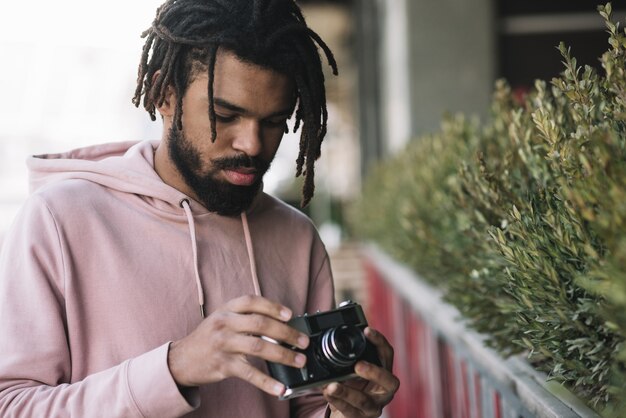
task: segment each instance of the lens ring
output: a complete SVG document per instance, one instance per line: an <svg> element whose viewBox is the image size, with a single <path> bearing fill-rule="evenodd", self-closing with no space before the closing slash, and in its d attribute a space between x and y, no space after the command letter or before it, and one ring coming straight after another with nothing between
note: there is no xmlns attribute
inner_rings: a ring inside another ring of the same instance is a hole
<svg viewBox="0 0 626 418"><path fill-rule="evenodd" d="M341 355L337 356L334 347L333 341L335 332L337 328L333 328L325 333L322 340L322 350L325 358L332 366L341 368L346 367L352 364L352 361L347 361L343 359Z"/></svg>
<svg viewBox="0 0 626 418"><path fill-rule="evenodd" d="M344 325L338 328L333 328L326 331L322 338L322 352L325 359L335 367L347 367L351 365L358 359L365 349L366 341L361 329L354 326ZM347 336L350 342L350 351L346 353L337 343L338 338ZM338 330L341 335L337 336Z"/></svg>

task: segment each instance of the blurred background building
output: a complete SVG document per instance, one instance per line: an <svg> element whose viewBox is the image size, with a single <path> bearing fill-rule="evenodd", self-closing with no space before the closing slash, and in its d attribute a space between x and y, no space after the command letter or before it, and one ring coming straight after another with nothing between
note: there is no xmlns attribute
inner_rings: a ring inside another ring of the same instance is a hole
<svg viewBox="0 0 626 418"><path fill-rule="evenodd" d="M355 37L359 74L359 131L362 147L362 171L366 173L370 164L388 154L396 152L408 141L438 129L443 115L448 112L487 117L493 85L497 78L506 78L515 90L522 93L532 87L535 79L549 80L562 71L561 57L556 47L561 40L570 47L579 64L599 68L599 57L608 47L604 24L596 9L600 2L584 0L445 0L355 0L350 4L354 9L357 32ZM614 18L624 22L626 3L622 1L613 1Z"/></svg>

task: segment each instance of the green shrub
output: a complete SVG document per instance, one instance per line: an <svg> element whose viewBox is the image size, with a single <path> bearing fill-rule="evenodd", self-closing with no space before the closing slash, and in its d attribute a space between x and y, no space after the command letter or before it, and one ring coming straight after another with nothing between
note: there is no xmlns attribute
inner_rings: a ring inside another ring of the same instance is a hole
<svg viewBox="0 0 626 418"><path fill-rule="evenodd" d="M366 182L362 197L353 210L353 227L366 238L378 241L391 255L407 263L430 282L444 289L447 300L456 305L476 329L489 335L488 343L505 354L526 351L533 365L562 382L604 414L619 414L626 402L626 166L626 38L618 25L611 22L611 5L598 8L608 27L610 48L601 58L604 71L601 75L590 67L580 68L565 46L559 45L566 69L549 84L538 80L533 91L524 100L515 100L504 80L496 84L490 122L483 125L460 116L444 119L441 132L412 142L402 154L380 164Z"/></svg>

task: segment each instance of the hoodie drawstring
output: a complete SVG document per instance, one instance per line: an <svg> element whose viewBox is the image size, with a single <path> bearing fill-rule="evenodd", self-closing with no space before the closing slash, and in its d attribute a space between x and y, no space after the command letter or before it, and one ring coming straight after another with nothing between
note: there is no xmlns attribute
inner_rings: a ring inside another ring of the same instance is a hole
<svg viewBox="0 0 626 418"><path fill-rule="evenodd" d="M206 318L205 317L204 294L199 272L198 263L198 257L197 244L195 230L195 225L193 217L188 199L183 199L180 201L180 205L184 210L187 217L192 246L192 250L194 261L194 269L201 315L202 318Z"/></svg>
<svg viewBox="0 0 626 418"><path fill-rule="evenodd" d="M200 277L198 263L198 253L194 219L188 199L182 199L179 204L184 211L187 218L191 241L194 261L194 270L200 308L201 317L206 318L204 293ZM250 266L250 270L254 288L255 295L262 296L256 268L256 264L253 246L246 213L242 211L241 217L246 245Z"/></svg>
<svg viewBox="0 0 626 418"><path fill-rule="evenodd" d="M241 217L244 230L244 233L249 260L255 295L262 296L260 288L257 272L254 252L246 213L245 211L241 213Z"/></svg>

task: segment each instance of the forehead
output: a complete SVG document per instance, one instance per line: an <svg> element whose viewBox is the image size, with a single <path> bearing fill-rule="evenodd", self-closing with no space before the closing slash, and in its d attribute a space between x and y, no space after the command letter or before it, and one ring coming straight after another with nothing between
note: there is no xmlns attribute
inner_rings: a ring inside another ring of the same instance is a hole
<svg viewBox="0 0 626 418"><path fill-rule="evenodd" d="M292 78L280 72L245 61L228 51L220 50L217 55L214 72L214 98L219 98L251 111L259 112L264 109L271 110L282 109L294 105L296 93L295 84ZM208 100L208 74L205 70L196 74L189 86L186 95Z"/></svg>

